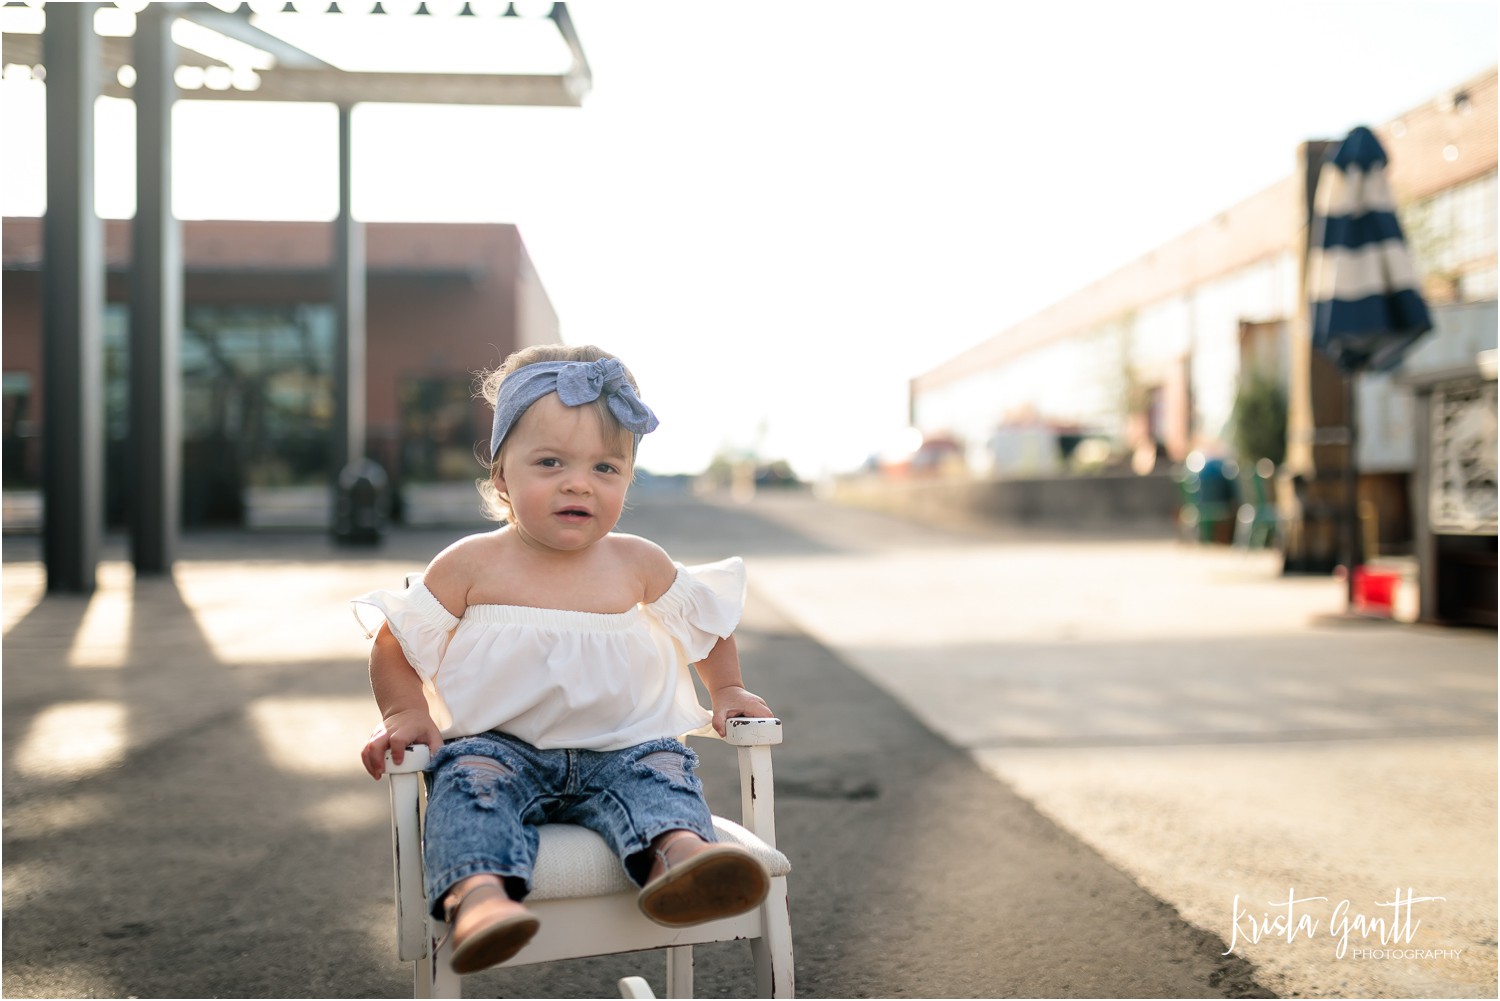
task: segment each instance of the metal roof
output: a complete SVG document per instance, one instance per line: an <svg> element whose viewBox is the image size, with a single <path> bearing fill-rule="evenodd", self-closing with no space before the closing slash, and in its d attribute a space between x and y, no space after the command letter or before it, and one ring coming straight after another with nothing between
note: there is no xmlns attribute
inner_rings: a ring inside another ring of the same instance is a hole
<svg viewBox="0 0 1500 1001"><path fill-rule="evenodd" d="M491 105L578 106L591 87L591 73L565 2L554 3L544 17L522 18L511 3L474 2L458 4L420 3L410 13L386 11L396 3L317 3L253 5L189 2L168 4L192 30L173 32L178 51L178 92L181 99L320 102L348 105L362 102ZM133 39L123 32L133 22L132 3L99 5L110 21L102 33L104 95L131 98ZM43 62L40 30L28 31L22 17L37 22L42 12L15 11L30 5L5 3L6 15L16 12L0 43L0 60L7 66L39 67ZM552 47L555 72L508 72L506 63L536 63L534 49ZM358 69L337 65L341 60L307 41L320 33L329 44L323 48L364 52ZM525 33L526 22L551 26L551 39Z"/></svg>

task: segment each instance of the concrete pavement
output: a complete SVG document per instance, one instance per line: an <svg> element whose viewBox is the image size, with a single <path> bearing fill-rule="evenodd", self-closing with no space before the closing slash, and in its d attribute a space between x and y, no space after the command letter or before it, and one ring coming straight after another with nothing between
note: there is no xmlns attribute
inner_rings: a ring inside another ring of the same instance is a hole
<svg viewBox="0 0 1500 1001"><path fill-rule="evenodd" d="M793 619L1019 794L1194 923L1254 962L1260 983L1283 994L1304 996L1489 997L1496 991L1496 650L1494 633L1346 619L1341 586L1326 578L1281 578L1275 554L1181 546L1169 540L1037 537L1017 532L938 532L853 510L831 518L826 507L795 494L761 496L757 514L823 540L821 554L767 554L752 563L753 580ZM1292 906L1289 934L1267 929L1289 915L1288 896L1308 902ZM1401 897L1442 897L1399 907ZM1401 915L1420 925L1398 934Z"/></svg>
<svg viewBox="0 0 1500 1001"><path fill-rule="evenodd" d="M1406 867L1406 842L1360 839L1316 789L1303 789L1279 829L1257 811L1268 756L1219 762L1190 749L1282 751L1277 726L1302 725L1303 745L1341 742L1336 699L1309 696L1344 645L1311 646L1302 672L1281 671L1245 706L1229 668L1193 681L1148 672L1154 663L1196 664L1203 636L1153 640L1134 595L1147 590L1137 567L1122 594L1140 634L1064 610L1092 591L1065 572L1063 596L1045 589L1048 547L1066 566L1071 546L936 532L786 496L741 508L640 496L626 524L690 562L742 551L751 563L752 601L740 634L750 680L787 722L788 741L777 756L780 843L795 862L791 894L801 996L1248 996L1300 990L1277 965L1303 941L1229 951L1228 884L1182 889L1170 877L1237 868L1241 849L1215 851L1201 826L1253 817L1268 846L1244 855L1244 893L1285 892L1283 873L1261 871L1286 828L1321 846L1310 860L1302 842L1285 843L1284 873L1322 875L1315 892L1361 900L1372 851L1389 851L1393 877L1472 906L1469 880L1488 881L1489 941L1470 950L1494 988L1494 634L1422 633L1407 650L1389 627L1360 649L1389 652L1389 666L1366 685L1355 670L1335 671L1371 720L1356 747L1406 760L1407 785L1388 791L1380 821L1405 829L1442 816L1429 838L1435 873ZM173 579L133 581L115 539L93 600L43 596L35 539L6 538L4 577L4 990L9 996L401 996L409 974L393 957L385 789L362 775L353 752L374 721L362 668L365 651L344 599L418 567L454 535L450 532L399 532L377 551L334 550L318 535L189 536ZM639 972L664 989L657 960L634 956L480 975L468 987L475 996L612 996L615 978ZM753 987L742 946L699 949L699 994L748 997ZM1283 621L1252 605L1245 628L1227 632L1254 662L1272 662L1296 647L1295 610L1258 645L1255 623ZM1478 746L1429 781L1390 739L1438 739ZM995 587L974 554L1029 550L1033 565L977 609L955 597ZM723 746L703 745L705 780L719 809L733 813L733 762ZM1470 934L1445 903L1422 926L1450 937ZM1484 823L1486 794L1490 857L1483 876L1466 853ZM1408 656L1454 676L1440 685L1412 684ZM1411 962L1322 966L1335 973L1416 968ZM967 612L989 624L964 635L939 624ZM1275 706L1301 701L1322 707L1289 725ZM1465 962L1432 963L1443 997ZM1485 771L1489 774L1466 806L1451 789ZM1116 664L1113 689L1075 665ZM1213 601L1200 573L1177 600ZM1196 723L1196 742L1185 742L1163 715ZM1284 754L1281 775L1307 775L1305 761ZM984 630L1032 630L1029 642ZM1187 843L1200 855L1161 862ZM1326 983L1323 995L1370 993ZM1073 659L1049 652L1072 642Z"/></svg>

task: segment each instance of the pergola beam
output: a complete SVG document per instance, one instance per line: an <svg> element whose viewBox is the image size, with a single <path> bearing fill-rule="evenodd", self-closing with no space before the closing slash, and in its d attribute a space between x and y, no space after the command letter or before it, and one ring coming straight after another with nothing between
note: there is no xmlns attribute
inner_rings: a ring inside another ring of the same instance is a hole
<svg viewBox="0 0 1500 1001"><path fill-rule="evenodd" d="M280 66L292 68L315 68L337 72L335 68L287 41L258 27L250 22L248 12L226 12L208 3L194 2L179 4L180 16L235 40L270 54Z"/></svg>
<svg viewBox="0 0 1500 1001"><path fill-rule="evenodd" d="M261 82L256 90L182 91L183 99L270 102L320 102L344 105L359 103L398 103L577 107L588 90L569 77L527 74L434 74L328 71L281 67L261 73ZM121 97L130 93L122 89Z"/></svg>
<svg viewBox="0 0 1500 1001"><path fill-rule="evenodd" d="M152 3L151 8L170 8L177 16L267 54L275 65L255 71L259 84L253 89L203 87L179 90L178 99L274 102L322 102L345 106L363 102L509 106L579 107L592 86L591 71L566 3L556 3L549 17L572 58L568 69L563 73L405 72L356 71L340 69L252 22L248 7L231 14L203 2ZM133 89L119 81L119 70L136 59L130 39L111 36L102 39L101 94L112 97L133 99ZM4 43L6 61L26 65L45 64L39 35L7 32ZM175 45L174 65L229 68L221 59L182 45Z"/></svg>

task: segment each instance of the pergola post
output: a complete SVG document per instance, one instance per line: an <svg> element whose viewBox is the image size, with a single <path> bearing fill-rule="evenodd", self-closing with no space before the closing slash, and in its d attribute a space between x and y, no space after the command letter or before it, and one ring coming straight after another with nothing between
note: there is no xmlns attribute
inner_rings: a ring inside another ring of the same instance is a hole
<svg viewBox="0 0 1500 1001"><path fill-rule="evenodd" d="M103 226L94 209L94 106L100 91L101 44L92 24L97 3L49 4L42 45L46 69L47 205L44 223L44 261L42 278L44 423L44 552L48 592L91 593L95 587L103 518L103 401L102 326L104 302Z"/></svg>
<svg viewBox="0 0 1500 1001"><path fill-rule="evenodd" d="M332 432L331 465L332 482L336 492L340 473L349 465L364 458L366 417L366 257L363 225L354 218L352 207L352 104L339 106L339 211L335 223L332 286L336 323L334 354L335 392L334 425Z"/></svg>
<svg viewBox="0 0 1500 1001"><path fill-rule="evenodd" d="M182 254L180 226L172 211L172 109L176 95L175 74L176 50L170 33L175 16L169 4L152 4L137 14L134 42L136 127L137 201L132 233L130 352L130 511L133 562L137 575L169 574L174 559L180 523L181 405Z"/></svg>

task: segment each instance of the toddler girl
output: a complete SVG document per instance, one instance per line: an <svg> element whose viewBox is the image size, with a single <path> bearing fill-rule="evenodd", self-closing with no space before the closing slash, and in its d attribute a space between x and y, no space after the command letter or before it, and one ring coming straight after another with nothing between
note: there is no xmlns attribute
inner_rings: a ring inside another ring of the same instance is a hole
<svg viewBox="0 0 1500 1001"><path fill-rule="evenodd" d="M424 837L425 887L435 915L450 922L453 970L466 974L510 959L534 935L539 922L520 902L529 890L537 843L536 825L555 821L591 827L607 840L640 890L638 905L650 919L673 927L746 912L764 900L770 880L760 863L738 846L717 843L695 769L697 756L675 737L711 724L722 735L727 717L772 715L766 704L743 687L733 634L744 600L744 566L738 558L690 569L674 563L661 548L642 538L616 533L640 438L658 425L622 363L595 348L545 345L514 353L486 382L486 396L496 402L488 486L505 526L465 538L441 552L405 592L376 591L356 599L356 611L382 615L370 658L371 684L384 720L362 750L369 774L380 778L387 749L398 764L410 744L427 744L433 751ZM711 696L712 713L699 705L687 667L693 663Z"/></svg>

